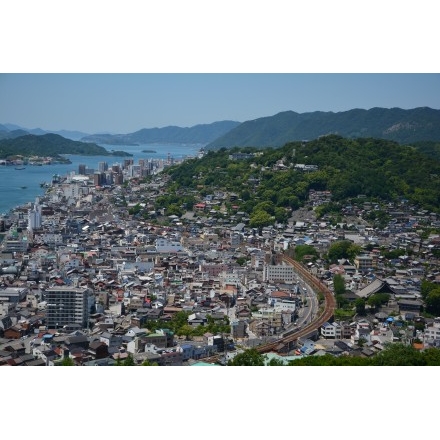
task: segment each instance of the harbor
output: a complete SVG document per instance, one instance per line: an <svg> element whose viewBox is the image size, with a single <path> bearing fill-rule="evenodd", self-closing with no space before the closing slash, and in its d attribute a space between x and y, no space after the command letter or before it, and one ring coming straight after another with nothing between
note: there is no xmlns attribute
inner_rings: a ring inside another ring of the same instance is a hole
<svg viewBox="0 0 440 440"><path fill-rule="evenodd" d="M18 170L14 168L25 166L10 163L6 164L5 160L0 160L0 215L5 214L18 207L34 201L36 197L42 196L51 182L54 175L65 176L72 173L78 174L80 165L84 165L89 171L98 170L99 162L106 163L110 166L114 164L122 164L125 158L112 156L92 156L66 155L70 163L47 163L40 166L28 165L24 169ZM201 146L196 145L165 144L160 145L154 145L156 153L144 153L146 145L134 146L121 146L120 149L132 154L133 162L137 164L139 160L159 159L166 160L180 160L185 157L196 156ZM104 146L109 150L115 146Z"/></svg>

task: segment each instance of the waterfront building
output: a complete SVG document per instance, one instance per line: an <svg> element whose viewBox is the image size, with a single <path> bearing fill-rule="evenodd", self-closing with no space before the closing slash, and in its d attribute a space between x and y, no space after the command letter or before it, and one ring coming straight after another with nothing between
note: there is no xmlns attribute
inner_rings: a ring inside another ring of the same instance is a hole
<svg viewBox="0 0 440 440"><path fill-rule="evenodd" d="M86 168L87 168L85 164L80 164L78 167L78 174L82 175L86 175Z"/></svg>
<svg viewBox="0 0 440 440"><path fill-rule="evenodd" d="M34 208L28 212L28 230L31 231L41 228L42 222L41 206L37 203L35 203Z"/></svg>
<svg viewBox="0 0 440 440"><path fill-rule="evenodd" d="M106 162L99 162L98 165L98 171L101 173L105 173L108 169L108 163Z"/></svg>
<svg viewBox="0 0 440 440"><path fill-rule="evenodd" d="M129 166L134 164L134 160L132 159L124 159L123 166L124 169L127 169Z"/></svg>

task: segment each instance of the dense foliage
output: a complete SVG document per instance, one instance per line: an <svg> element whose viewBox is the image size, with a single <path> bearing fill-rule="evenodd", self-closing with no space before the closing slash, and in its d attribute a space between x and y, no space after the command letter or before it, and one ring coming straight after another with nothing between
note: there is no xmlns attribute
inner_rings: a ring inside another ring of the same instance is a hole
<svg viewBox="0 0 440 440"><path fill-rule="evenodd" d="M178 207L189 204L188 193L202 197L220 191L236 196L224 203L228 214L243 212L248 216L250 226L257 228L277 222L285 222L292 211L304 205L311 190L332 192L332 202L328 204L335 207L363 196L370 199L399 202L403 199L430 211L440 212L440 162L426 156L413 147L401 146L394 142L370 138L346 139L336 135L330 135L307 143L295 142L287 144L283 147L262 149L246 148L221 149L217 151L209 151L202 159L192 159L166 170L171 178L171 185L179 189L180 193L170 191L167 203ZM331 259L343 256L350 257L356 249L335 249ZM296 164L316 165L318 170L306 172L297 169ZM231 155L238 152L250 154L248 159L234 159ZM319 206L320 212L325 212L324 205ZM379 217L378 222L387 220Z"/></svg>
<svg viewBox="0 0 440 440"><path fill-rule="evenodd" d="M320 356L307 356L296 360L292 360L288 362L287 366L440 366L440 350L436 348L430 348L423 351L420 351L411 346L398 343L393 344L387 344L383 350L379 353L370 357L356 356L335 356L328 354ZM248 349L234 357L228 364L230 366L248 366L275 365L273 364L265 364L266 356L260 353L255 349ZM282 363L275 364L282 366Z"/></svg>
<svg viewBox="0 0 440 440"><path fill-rule="evenodd" d="M331 244L328 252L327 257L330 263L338 263L338 260L343 259L347 259L352 262L354 257L358 255L361 249L361 246L355 244L349 240L338 240Z"/></svg>
<svg viewBox="0 0 440 440"><path fill-rule="evenodd" d="M419 151L426 155L435 159L436 160L440 160L440 141L418 141L420 142L415 142L411 144Z"/></svg>
<svg viewBox="0 0 440 440"><path fill-rule="evenodd" d="M313 261L314 260L319 257L319 254L317 250L314 246L308 245L297 245L294 249L294 256L295 260L300 262L304 262L306 258Z"/></svg>
<svg viewBox="0 0 440 440"><path fill-rule="evenodd" d="M369 358L358 356L342 356L336 357L328 354L323 356L310 356L290 362L289 365L294 366L371 366L436 366L440 365L440 350L435 348L431 348L423 351L419 351L413 347L399 343L389 344L379 353Z"/></svg>
<svg viewBox="0 0 440 440"><path fill-rule="evenodd" d="M426 312L435 316L440 316L440 286L436 283L430 282L426 280L423 280L421 286L421 293L424 300L426 304Z"/></svg>
<svg viewBox="0 0 440 440"><path fill-rule="evenodd" d="M192 314L189 312L181 310L174 315L170 321L166 322L158 320L150 320L143 326L151 332L153 332L159 329L167 329L179 336L189 339L194 336L202 336L206 333L218 334L222 334L226 335L230 333L231 329L230 328L229 318L225 316L223 320L215 320L209 315L206 316L207 320L205 324L194 327L188 324L188 317Z"/></svg>

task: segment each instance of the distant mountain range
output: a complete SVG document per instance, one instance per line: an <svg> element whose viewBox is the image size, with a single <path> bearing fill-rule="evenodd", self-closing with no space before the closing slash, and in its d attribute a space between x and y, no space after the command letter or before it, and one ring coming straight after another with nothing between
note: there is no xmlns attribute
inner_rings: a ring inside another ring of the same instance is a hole
<svg viewBox="0 0 440 440"><path fill-rule="evenodd" d="M190 127L169 126L161 128L145 128L132 133L124 134L110 134L106 133L98 134L89 134L76 131L69 131L65 130L55 131L46 131L39 128L33 129L28 129L12 124L0 124L0 139L13 139L27 134L42 135L50 133L57 134L68 139L98 144L117 145L138 145L156 143L176 143L201 144L205 145L213 141L238 126L241 122L227 121L220 121L209 124L201 124Z"/></svg>
<svg viewBox="0 0 440 440"><path fill-rule="evenodd" d="M81 140L85 142L91 142L103 144L118 145L143 144L160 143L178 143L201 144L206 145L240 125L240 122L232 121L221 121L208 124L201 124L190 127L169 126L161 128L142 129L133 133L112 135L113 134L96 134L83 137Z"/></svg>
<svg viewBox="0 0 440 440"><path fill-rule="evenodd" d="M204 147L208 149L218 149L224 147L228 148L236 146L271 147L280 147L291 141L308 140L316 139L323 135L334 134L349 138L370 137L396 141L400 144L406 144L421 141L440 141L440 110L436 110L426 107L414 108L416 109L405 110L398 108L373 108L369 110L355 109L338 113L330 112L324 112L298 113L291 111L282 112L275 115L244 122L219 138Z"/></svg>
<svg viewBox="0 0 440 440"><path fill-rule="evenodd" d="M60 131L46 131L39 128L31 129L26 128L13 124L0 124L0 139L13 139L25 135L29 134L38 135L42 135L51 133L53 134L57 134L65 138L77 141L89 134L78 131L58 130Z"/></svg>
<svg viewBox="0 0 440 440"><path fill-rule="evenodd" d="M242 123L229 120L220 121L209 124L201 124L190 127L169 126L161 128L145 128L129 134L88 134L77 131L66 131L48 132L38 128L30 130L13 124L0 124L0 139L13 139L28 134L39 135L53 133L68 139L97 144L122 145L165 143L177 143L202 144L207 150L213 149L250 146L255 147L279 147L293 141L318 139L322 135L336 134L346 138L362 138L369 137L390 140L403 144L425 141L440 142L440 110L424 107L406 110L395 108L354 109L342 112L321 112L297 113L293 111L282 112L275 115L248 121Z"/></svg>

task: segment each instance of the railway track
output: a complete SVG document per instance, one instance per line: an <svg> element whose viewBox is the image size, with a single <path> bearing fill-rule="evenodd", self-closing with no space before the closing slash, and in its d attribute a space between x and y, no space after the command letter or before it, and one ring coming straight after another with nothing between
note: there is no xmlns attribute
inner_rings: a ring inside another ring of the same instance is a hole
<svg viewBox="0 0 440 440"><path fill-rule="evenodd" d="M315 292L321 292L324 296L324 309L307 325L288 335L273 342L262 344L256 347L256 350L261 353L274 352L281 352L288 345L318 329L333 316L336 306L336 302L333 294L327 286L314 276L298 262L289 257L285 256L282 258L286 263L292 265L297 273L301 276L306 283L312 287ZM215 363L223 356L217 355L203 359L204 362Z"/></svg>

